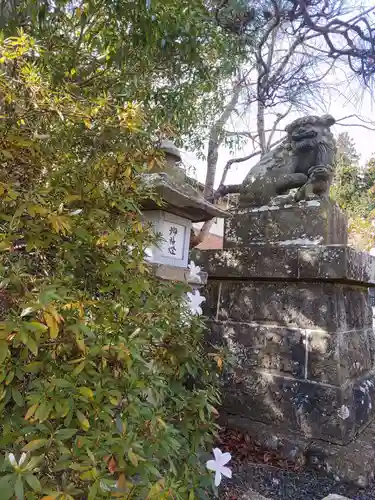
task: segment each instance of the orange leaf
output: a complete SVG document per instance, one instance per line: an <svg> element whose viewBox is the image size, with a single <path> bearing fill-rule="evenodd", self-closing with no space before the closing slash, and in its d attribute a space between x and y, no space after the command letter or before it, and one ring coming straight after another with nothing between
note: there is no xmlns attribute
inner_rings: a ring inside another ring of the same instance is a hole
<svg viewBox="0 0 375 500"><path fill-rule="evenodd" d="M111 458L108 463L108 468L109 472L113 474L116 471L117 467L117 463L114 457L111 457Z"/></svg>
<svg viewBox="0 0 375 500"><path fill-rule="evenodd" d="M45 312L44 314L44 318L50 332L50 338L52 339L56 339L58 335L59 329L58 324L54 316L49 313Z"/></svg>
<svg viewBox="0 0 375 500"><path fill-rule="evenodd" d="M221 370L223 366L223 362L222 358L218 357L217 359L217 363L219 370Z"/></svg>
<svg viewBox="0 0 375 500"><path fill-rule="evenodd" d="M120 474L120 475L117 482L117 488L121 491L125 491L127 489L127 485L125 476L124 474Z"/></svg>
<svg viewBox="0 0 375 500"><path fill-rule="evenodd" d="M30 419L34 414L36 411L39 405L38 403L33 405L28 409L28 410L24 418L26 420Z"/></svg>

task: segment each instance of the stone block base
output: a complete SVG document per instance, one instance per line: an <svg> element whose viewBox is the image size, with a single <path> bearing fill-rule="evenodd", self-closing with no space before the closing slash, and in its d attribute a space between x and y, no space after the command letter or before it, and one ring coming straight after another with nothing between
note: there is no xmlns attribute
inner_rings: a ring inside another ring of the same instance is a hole
<svg viewBox="0 0 375 500"><path fill-rule="evenodd" d="M212 319L208 321L209 333L207 339L211 344L225 346L234 357L234 362L223 383L223 408L226 412L256 420L305 436L342 444L349 442L371 419L375 411L374 339L371 310L368 305L367 288L356 284L345 283L292 281L220 281L209 281L206 293L205 315Z"/></svg>
<svg viewBox="0 0 375 500"><path fill-rule="evenodd" d="M231 427L238 427L239 422L254 429L253 437L257 435L261 425L269 445L281 445L310 465L334 473L337 477L366 483L372 476L375 452L373 435L369 441L366 427L375 430L371 423L375 413L375 338L372 326L372 312L369 305L368 288L375 285L375 259L367 254L357 252L347 247L346 218L334 204L312 200L295 204L278 204L236 211L226 224L224 250L196 252L194 259L209 275L204 312L208 322L207 342L226 347L232 355L232 362L223 378L223 413L232 420Z"/></svg>
<svg viewBox="0 0 375 500"><path fill-rule="evenodd" d="M322 440L309 439L286 432L276 427L271 427L263 423L249 420L241 417L221 413L220 424L247 432L255 443L263 449L278 453L281 458L300 466L304 466L333 475L337 481L353 483L361 487L366 487L374 478L375 448L375 422L370 424L361 434L356 436L349 444L343 445L328 443Z"/></svg>
<svg viewBox="0 0 375 500"><path fill-rule="evenodd" d="M222 407L223 411L242 418L246 415L246 418L268 424L270 429L277 428L303 437L326 440L331 443L346 444L371 421L374 414L375 396L375 384L374 375L368 375L363 379L347 386L338 387L285 377L272 375L266 372L249 374L242 370L227 377L223 385L223 398Z"/></svg>
<svg viewBox="0 0 375 500"><path fill-rule="evenodd" d="M291 244L347 244L347 218L336 205L318 199L283 205L270 205L261 207L237 209L232 212L232 217L225 220L224 243L224 248L246 246L257 243L273 243L281 241Z"/></svg>
<svg viewBox="0 0 375 500"><path fill-rule="evenodd" d="M279 247L259 245L257 249L251 247L242 252L236 249L200 253L201 258L196 259L209 273L204 313L208 320L209 333L206 339L212 344L224 346L231 352L234 361L223 382L223 409L228 413L264 423L309 438L320 439L343 445L347 443L370 422L375 413L375 338L372 326L372 313L368 299L368 285L374 281L374 266L371 258L342 246L295 247L285 251ZM268 259L269 266L254 265ZM277 268L277 273L267 272Z"/></svg>

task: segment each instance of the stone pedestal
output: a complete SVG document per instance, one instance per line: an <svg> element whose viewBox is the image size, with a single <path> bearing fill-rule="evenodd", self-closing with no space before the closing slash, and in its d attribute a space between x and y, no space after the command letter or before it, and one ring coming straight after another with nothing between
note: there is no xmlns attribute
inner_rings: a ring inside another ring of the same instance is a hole
<svg viewBox="0 0 375 500"><path fill-rule="evenodd" d="M375 340L372 327L372 314L368 302L368 286L375 286L375 259L366 253L357 252L346 245L347 233L345 218L336 206L315 200L292 205L282 205L243 210L234 214L226 223L224 250L200 251L194 258L208 272L209 278L205 311L210 331L210 341L215 344L226 345L234 356L234 367L227 373L224 385L222 414L229 417L232 425L254 429L253 421L268 425L270 434L296 436L296 442L302 437L306 443L306 450L317 443L335 443L343 448L370 423L375 411Z"/></svg>
<svg viewBox="0 0 375 500"><path fill-rule="evenodd" d="M322 245L341 244L347 244L348 237L347 226L347 218L339 208L331 203L318 200L305 201L298 203L289 203L283 204L283 197L279 196L273 205L240 209L232 212L232 217L225 220L224 243L224 248L242 247L257 244L284 242L284 244L318 244Z"/></svg>

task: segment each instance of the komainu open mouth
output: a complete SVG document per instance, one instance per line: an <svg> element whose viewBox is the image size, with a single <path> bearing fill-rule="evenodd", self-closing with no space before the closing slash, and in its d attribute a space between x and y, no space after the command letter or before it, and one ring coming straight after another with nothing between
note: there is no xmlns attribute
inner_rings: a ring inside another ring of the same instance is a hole
<svg viewBox="0 0 375 500"><path fill-rule="evenodd" d="M301 133L296 133L292 134L292 138L294 142L302 141L302 140L315 138L317 136L317 132L316 132L312 130L310 131L303 132Z"/></svg>

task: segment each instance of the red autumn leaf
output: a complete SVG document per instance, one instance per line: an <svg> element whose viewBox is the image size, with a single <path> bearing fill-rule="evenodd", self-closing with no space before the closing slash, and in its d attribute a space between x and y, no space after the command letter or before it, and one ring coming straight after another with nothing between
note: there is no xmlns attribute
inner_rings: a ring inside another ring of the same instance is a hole
<svg viewBox="0 0 375 500"><path fill-rule="evenodd" d="M112 458L109 460L107 465L108 467L109 472L113 474L116 471L117 467L117 463L114 457L110 457Z"/></svg>

